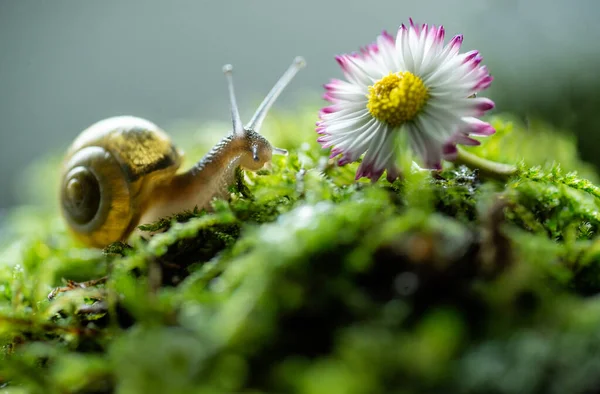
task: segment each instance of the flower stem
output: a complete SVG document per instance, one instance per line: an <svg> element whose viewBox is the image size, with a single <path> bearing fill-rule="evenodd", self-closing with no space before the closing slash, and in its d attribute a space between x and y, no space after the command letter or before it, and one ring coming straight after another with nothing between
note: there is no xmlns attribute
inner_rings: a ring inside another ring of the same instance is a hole
<svg viewBox="0 0 600 394"><path fill-rule="evenodd" d="M490 160L484 159L462 149L458 147L458 154L457 158L454 162L457 164L462 164L472 169L477 169L482 176L496 179L501 181L505 181L517 172L517 167L513 165L495 162Z"/></svg>

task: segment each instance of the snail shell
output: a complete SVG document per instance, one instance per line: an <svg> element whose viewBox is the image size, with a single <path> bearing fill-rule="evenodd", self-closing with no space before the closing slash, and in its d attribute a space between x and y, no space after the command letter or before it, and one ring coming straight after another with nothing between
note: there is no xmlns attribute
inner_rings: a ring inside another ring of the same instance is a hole
<svg viewBox="0 0 600 394"><path fill-rule="evenodd" d="M180 167L182 155L172 143L168 135L152 122L134 116L123 116L105 119L94 124L82 132L70 147L65 158L61 186L61 207L63 215L75 236L83 242L92 246L100 247L120 239L133 230L151 191L156 187L169 181Z"/></svg>

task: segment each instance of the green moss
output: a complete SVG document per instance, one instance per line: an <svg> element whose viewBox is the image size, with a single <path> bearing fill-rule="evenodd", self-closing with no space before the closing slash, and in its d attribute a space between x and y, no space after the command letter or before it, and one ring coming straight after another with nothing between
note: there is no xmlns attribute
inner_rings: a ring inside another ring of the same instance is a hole
<svg viewBox="0 0 600 394"><path fill-rule="evenodd" d="M140 228L147 236L128 245L115 243L100 251L81 248L67 234L54 202L39 200L40 190L56 187L54 158L32 166L26 176L32 181L20 188L23 204L9 214L0 252L0 336L3 352L0 361L0 379L8 391L28 393L188 392L408 393L413 392L512 393L592 392L600 383L600 363L598 359L600 304L596 296L600 290L600 254L597 173L577 156L574 139L535 121L526 126L506 115L492 119L499 132L471 151L491 160L520 163L518 173L505 183L480 177L476 170L449 164L440 173L410 172L394 183L353 181L358 162L338 168L314 140L314 107L270 118L264 132L274 144L290 150L289 156L275 156L270 169L256 173L239 173L229 201L215 200L209 210L185 212ZM175 133L175 140L188 148L186 165L209 149L227 126ZM109 275L105 284L63 292L48 301L48 294L65 279L82 281Z"/></svg>

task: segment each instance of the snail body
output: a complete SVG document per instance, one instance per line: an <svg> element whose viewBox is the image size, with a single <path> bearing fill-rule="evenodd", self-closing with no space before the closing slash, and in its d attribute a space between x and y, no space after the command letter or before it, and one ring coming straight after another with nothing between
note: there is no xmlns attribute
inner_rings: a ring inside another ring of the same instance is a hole
<svg viewBox="0 0 600 394"><path fill-rule="evenodd" d="M152 222L185 210L197 208L206 208L213 198L225 198L228 194L228 188L234 181L236 168L257 171L270 161L273 154L286 154L285 150L273 147L266 138L259 134L259 130L268 111L276 99L304 63L303 58L296 58L263 101L250 121L244 126L241 121L235 98L231 65L224 66L224 71L227 77L233 123L233 131L216 144L204 157L188 170L179 172L184 154L175 147L168 135L156 125L148 120L132 116L119 116L102 120L85 129L68 148L63 164L60 197L61 212L71 233L84 244L93 247L103 247L115 241L126 241L138 225Z"/></svg>

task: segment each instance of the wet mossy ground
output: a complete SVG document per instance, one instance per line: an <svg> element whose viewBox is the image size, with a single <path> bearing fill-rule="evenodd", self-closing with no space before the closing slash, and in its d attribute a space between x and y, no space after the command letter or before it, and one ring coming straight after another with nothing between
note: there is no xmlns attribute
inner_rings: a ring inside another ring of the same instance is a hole
<svg viewBox="0 0 600 394"><path fill-rule="evenodd" d="M48 193L36 199L42 189L52 188L57 159L46 159L33 166L21 190L24 203L7 215L0 252L0 380L5 391L16 393L422 393L600 393L600 249L598 239L600 191L595 170L578 158L574 139L539 122L524 123L505 115L492 119L499 133L471 151L485 158L519 165L518 174L505 182L485 179L475 169L447 164L441 173L413 172L407 157L403 179L393 182L354 182L356 163L339 169L315 143L313 108L297 113L272 117L264 131L274 144L290 149L288 157L275 157L271 170L243 174L243 182L233 187L231 201L215 201L211 211L187 212L144 229L166 231L129 245L114 244L102 251L82 248L70 239ZM189 161L209 150L211 128L182 136ZM62 293L49 301L47 295L65 279L81 281L109 275L106 284Z"/></svg>

